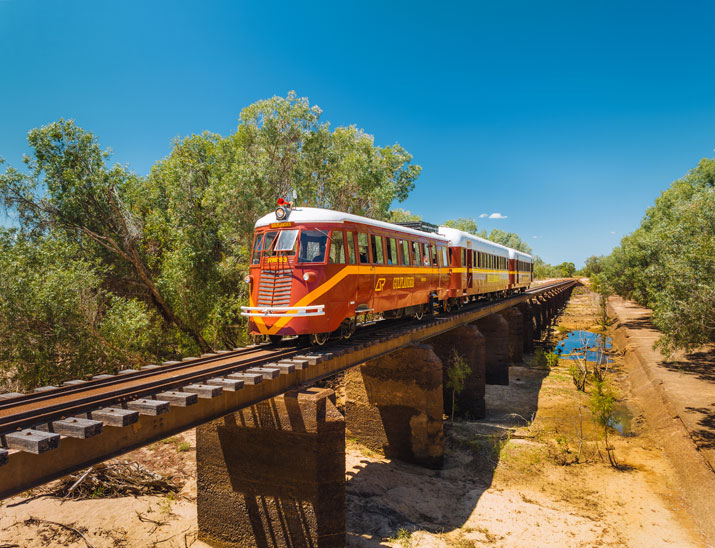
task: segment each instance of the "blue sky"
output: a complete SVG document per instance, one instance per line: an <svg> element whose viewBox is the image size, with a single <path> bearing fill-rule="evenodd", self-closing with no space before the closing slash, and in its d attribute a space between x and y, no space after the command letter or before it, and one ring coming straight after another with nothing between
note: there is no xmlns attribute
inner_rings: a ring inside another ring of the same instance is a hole
<svg viewBox="0 0 715 548"><path fill-rule="evenodd" d="M114 152L113 159L142 174L169 152L172 138L206 130L227 134L235 130L240 110L256 100L295 91L323 109L323 117L334 125L354 124L375 136L377 145L401 143L424 169L414 192L402 206L435 223L466 215L477 218L480 228L500 228L518 233L549 263L571 260L579 265L591 254L606 254L639 224L645 210L661 192L705 157L715 157L715 3L711 2L361 2L270 2L200 1L0 0L0 156L16 167L26 149L26 131L63 117L74 119ZM499 212L505 219L479 219L479 214Z"/></svg>

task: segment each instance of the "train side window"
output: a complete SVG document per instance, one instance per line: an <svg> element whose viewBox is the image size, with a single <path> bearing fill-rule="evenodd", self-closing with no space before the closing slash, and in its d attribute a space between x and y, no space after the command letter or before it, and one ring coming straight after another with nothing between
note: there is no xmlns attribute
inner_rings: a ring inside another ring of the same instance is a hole
<svg viewBox="0 0 715 548"><path fill-rule="evenodd" d="M329 261L330 264L345 264L345 253L343 232L334 230L331 234Z"/></svg>
<svg viewBox="0 0 715 548"><path fill-rule="evenodd" d="M431 253L432 259L432 266L438 266L437 252L437 248L434 244L430 244Z"/></svg>
<svg viewBox="0 0 715 548"><path fill-rule="evenodd" d="M429 266L430 264L430 260L429 245L425 243L421 243L422 250L423 266Z"/></svg>
<svg viewBox="0 0 715 548"><path fill-rule="evenodd" d="M395 238L385 238L386 244L386 260L387 264L392 265L398 265L397 250L397 246Z"/></svg>
<svg viewBox="0 0 715 548"><path fill-rule="evenodd" d="M467 251L464 247L461 252L461 266L465 267L467 264Z"/></svg>
<svg viewBox="0 0 715 548"><path fill-rule="evenodd" d="M261 248L264 236L264 233L258 233L255 237L253 249L252 264L256 265L260 263L260 256Z"/></svg>
<svg viewBox="0 0 715 548"><path fill-rule="evenodd" d="M327 244L328 236L325 232L317 230L303 230L301 233L299 248L300 246L300 252L298 260L301 263L323 263L325 260L325 255Z"/></svg>
<svg viewBox="0 0 715 548"><path fill-rule="evenodd" d="M401 255L402 253L400 264L408 266L410 265L409 242L406 240L400 240Z"/></svg>
<svg viewBox="0 0 715 548"><path fill-rule="evenodd" d="M418 266L421 264L420 249L419 243L417 242L412 241L411 244L412 244L413 256L413 265Z"/></svg>
<svg viewBox="0 0 715 548"><path fill-rule="evenodd" d="M359 260L361 264L369 263L368 244L368 237L366 233L359 232L358 235L358 248Z"/></svg>
<svg viewBox="0 0 715 548"><path fill-rule="evenodd" d="M347 241L346 239L348 254L347 252L347 257L350 264L355 264L355 255L354 240L354 236L353 232L346 232Z"/></svg>
<svg viewBox="0 0 715 548"><path fill-rule="evenodd" d="M443 246L441 250L442 252L442 265L443 267L447 267L449 266L448 259L448 250L446 246Z"/></svg>
<svg viewBox="0 0 715 548"><path fill-rule="evenodd" d="M384 257L383 252L382 237L380 236L370 235L373 260L373 263L378 264L384 264Z"/></svg>

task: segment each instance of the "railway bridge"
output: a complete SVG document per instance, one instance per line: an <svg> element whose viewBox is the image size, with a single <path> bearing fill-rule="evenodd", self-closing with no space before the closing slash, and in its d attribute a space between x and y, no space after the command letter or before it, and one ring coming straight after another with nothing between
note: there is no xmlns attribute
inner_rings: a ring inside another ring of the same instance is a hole
<svg viewBox="0 0 715 548"><path fill-rule="evenodd" d="M200 538L214 546L300 546L337 547L345 545L345 433L389 457L437 468L443 459L443 414L451 412L451 397L446 397L446 369L452 362L455 350L472 368L456 404L459 412L474 419L485 417L484 384L509 384L509 363L518 362L564 306L577 281L563 280L533 287L525 292L499 301L473 303L456 312L412 321L383 321L359 331L352 339L320 347L300 348L287 345L257 345L123 371L36 389L28 394L0 394L0 498L4 498L197 426L198 521ZM337 409L334 391L311 385L345 370L345 415Z"/></svg>

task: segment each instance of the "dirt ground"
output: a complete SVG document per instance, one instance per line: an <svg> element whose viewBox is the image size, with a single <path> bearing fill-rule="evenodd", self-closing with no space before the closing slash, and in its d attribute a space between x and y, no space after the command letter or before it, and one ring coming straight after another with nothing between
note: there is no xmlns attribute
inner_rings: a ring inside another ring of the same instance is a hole
<svg viewBox="0 0 715 548"><path fill-rule="evenodd" d="M595 426L589 410L589 395L575 391L566 359L550 370L533 355L510 368L510 386L487 386L487 418L480 421L458 421L445 424L446 456L443 470L430 470L382 458L351 441L347 448L348 545L354 547L530 547L653 546L708 547L688 509L675 469L660 443L658 430L648 425L632 393L622 358L616 355L609 377L617 392L623 435L613 430L609 436L619 468L608 465L602 431ZM27 500L42 493L40 489L2 502L0 509L0 546L93 546L97 548L115 546L204 547L196 538L194 431L128 454L120 460L138 461L152 470L173 476L184 486L177 495L65 501L43 497ZM582 287L576 291L552 336L557 337L572 328L591 328L596 322L598 305L595 297Z"/></svg>

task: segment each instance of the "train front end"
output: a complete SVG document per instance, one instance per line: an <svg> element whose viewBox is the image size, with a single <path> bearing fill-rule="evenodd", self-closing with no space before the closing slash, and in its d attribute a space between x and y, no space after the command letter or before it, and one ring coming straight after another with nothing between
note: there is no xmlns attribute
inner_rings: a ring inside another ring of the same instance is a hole
<svg viewBox="0 0 715 548"><path fill-rule="evenodd" d="M290 204L281 200L276 211L263 217L256 222L250 269L245 281L249 284L250 298L249 306L242 306L242 315L249 317L249 329L251 334L268 336L273 339L288 336L327 333L337 330L347 311L337 309L348 300L335 294L338 289L324 283L336 273L327 260L330 241L330 224L307 221L302 211L291 209Z"/></svg>

